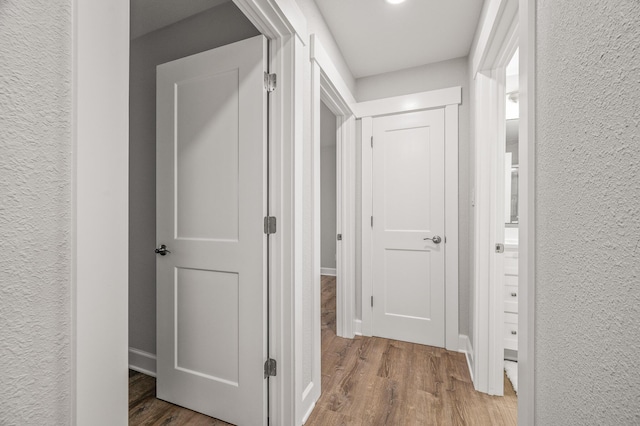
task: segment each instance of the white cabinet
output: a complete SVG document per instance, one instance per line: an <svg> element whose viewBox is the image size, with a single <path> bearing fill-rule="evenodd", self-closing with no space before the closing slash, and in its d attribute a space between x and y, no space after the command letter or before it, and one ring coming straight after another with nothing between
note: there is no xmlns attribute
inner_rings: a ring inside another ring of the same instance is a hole
<svg viewBox="0 0 640 426"><path fill-rule="evenodd" d="M504 348L510 350L517 350L518 346L518 250L517 246L506 245L504 255L505 284L504 287L504 324L503 328L504 334Z"/></svg>

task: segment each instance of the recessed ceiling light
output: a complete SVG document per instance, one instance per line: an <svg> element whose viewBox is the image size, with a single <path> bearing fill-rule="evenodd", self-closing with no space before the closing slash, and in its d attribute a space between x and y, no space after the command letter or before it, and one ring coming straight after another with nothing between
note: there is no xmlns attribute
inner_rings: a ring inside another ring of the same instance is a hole
<svg viewBox="0 0 640 426"><path fill-rule="evenodd" d="M388 2L386 3L393 4L399 4L404 2L406 0L385 0Z"/></svg>

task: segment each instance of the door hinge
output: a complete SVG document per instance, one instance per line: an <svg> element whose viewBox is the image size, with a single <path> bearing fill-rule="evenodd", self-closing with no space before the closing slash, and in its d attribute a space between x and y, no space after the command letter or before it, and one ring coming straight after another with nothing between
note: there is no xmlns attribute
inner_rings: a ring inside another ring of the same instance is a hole
<svg viewBox="0 0 640 426"><path fill-rule="evenodd" d="M275 377L277 373L277 364L276 360L269 358L265 361L264 368L264 378L273 377Z"/></svg>
<svg viewBox="0 0 640 426"><path fill-rule="evenodd" d="M342 240L342 234L337 234L337 240L340 241Z"/></svg>
<svg viewBox="0 0 640 426"><path fill-rule="evenodd" d="M268 235L277 233L276 232L276 217L268 216L264 218L264 233Z"/></svg>
<svg viewBox="0 0 640 426"><path fill-rule="evenodd" d="M498 253L503 253L504 251L504 245L500 243L497 243L495 246L495 252Z"/></svg>
<svg viewBox="0 0 640 426"><path fill-rule="evenodd" d="M373 216L371 216L371 221L370 219L372 229L373 227Z"/></svg>
<svg viewBox="0 0 640 426"><path fill-rule="evenodd" d="M270 74L266 72L264 74L264 86L266 91L268 92L272 92L276 89L277 85L277 79L276 74Z"/></svg>
<svg viewBox="0 0 640 426"><path fill-rule="evenodd" d="M373 307L373 296L371 296L371 307Z"/></svg>
<svg viewBox="0 0 640 426"><path fill-rule="evenodd" d="M373 136L371 136L371 148L373 148Z"/></svg>

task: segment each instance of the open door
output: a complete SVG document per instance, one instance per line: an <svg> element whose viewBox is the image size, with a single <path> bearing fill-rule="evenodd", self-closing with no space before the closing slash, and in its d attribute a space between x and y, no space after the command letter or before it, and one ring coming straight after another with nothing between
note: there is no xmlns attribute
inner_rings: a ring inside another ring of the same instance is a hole
<svg viewBox="0 0 640 426"><path fill-rule="evenodd" d="M262 227L267 211L267 94L264 87L264 74L267 69L267 41L262 35L161 65L157 71L157 397L228 422L241 425L265 425L267 421L267 399L268 385L263 371L267 354L267 238Z"/></svg>

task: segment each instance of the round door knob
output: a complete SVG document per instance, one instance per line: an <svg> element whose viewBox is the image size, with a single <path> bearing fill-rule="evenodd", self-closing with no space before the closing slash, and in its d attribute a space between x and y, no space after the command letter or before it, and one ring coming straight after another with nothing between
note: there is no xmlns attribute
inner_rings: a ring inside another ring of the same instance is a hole
<svg viewBox="0 0 640 426"><path fill-rule="evenodd" d="M423 239L426 240L430 240L434 243L436 244L440 244L442 240L442 238L441 237L436 235L437 236L431 237L427 237Z"/></svg>
<svg viewBox="0 0 640 426"><path fill-rule="evenodd" d="M161 244L158 248L155 249L155 253L158 254L162 255L160 256L165 256L169 253L171 253L167 248L165 244Z"/></svg>

